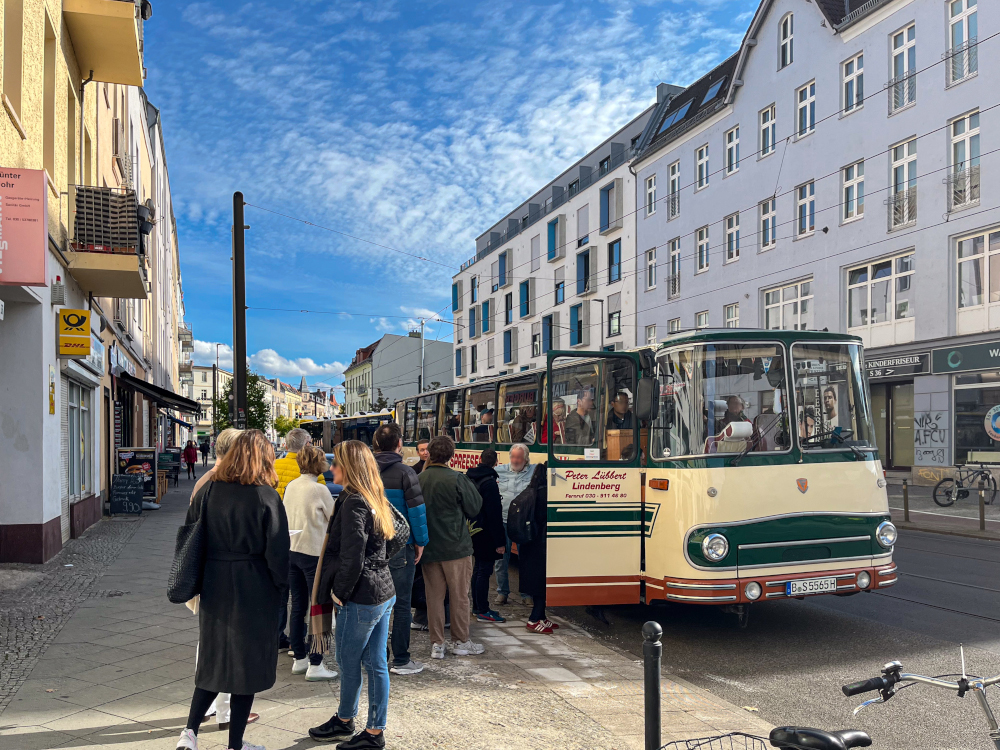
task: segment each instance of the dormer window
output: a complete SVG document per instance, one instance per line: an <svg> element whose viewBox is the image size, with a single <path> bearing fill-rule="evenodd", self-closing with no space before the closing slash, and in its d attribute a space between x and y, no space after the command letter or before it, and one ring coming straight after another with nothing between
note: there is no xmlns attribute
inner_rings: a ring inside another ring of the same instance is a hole
<svg viewBox="0 0 1000 750"><path fill-rule="evenodd" d="M793 14L790 13L783 17L780 23L779 69L790 65L793 61Z"/></svg>
<svg viewBox="0 0 1000 750"><path fill-rule="evenodd" d="M602 176L606 174L610 171L610 161L611 161L610 157L606 157L599 162L599 175Z"/></svg>

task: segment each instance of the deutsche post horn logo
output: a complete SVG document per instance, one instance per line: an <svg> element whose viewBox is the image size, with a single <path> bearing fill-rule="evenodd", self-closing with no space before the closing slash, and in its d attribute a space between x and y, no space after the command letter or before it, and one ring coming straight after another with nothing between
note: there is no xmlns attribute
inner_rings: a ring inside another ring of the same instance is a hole
<svg viewBox="0 0 1000 750"><path fill-rule="evenodd" d="M804 478L800 478L796 480L796 484L799 491L804 494L808 491L808 479Z"/></svg>
<svg viewBox="0 0 1000 750"><path fill-rule="evenodd" d="M87 320L86 316L75 313L70 313L63 315L63 322L68 329L79 331L84 331L84 325Z"/></svg>

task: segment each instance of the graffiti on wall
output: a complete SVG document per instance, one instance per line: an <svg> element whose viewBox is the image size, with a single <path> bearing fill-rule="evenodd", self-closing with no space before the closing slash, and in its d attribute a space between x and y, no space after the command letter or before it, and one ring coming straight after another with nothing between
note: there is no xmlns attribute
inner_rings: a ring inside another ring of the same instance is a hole
<svg viewBox="0 0 1000 750"><path fill-rule="evenodd" d="M944 411L926 411L917 413L914 420L914 439L915 461L916 465L923 465L942 466L946 465L948 437L948 413Z"/></svg>

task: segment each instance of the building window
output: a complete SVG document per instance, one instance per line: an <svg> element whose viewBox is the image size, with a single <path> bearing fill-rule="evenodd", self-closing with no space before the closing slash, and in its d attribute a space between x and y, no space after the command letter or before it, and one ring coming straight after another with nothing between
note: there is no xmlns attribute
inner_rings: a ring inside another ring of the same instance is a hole
<svg viewBox="0 0 1000 750"><path fill-rule="evenodd" d="M776 145L776 106L773 104L760 112L760 157L764 157L774 152Z"/></svg>
<svg viewBox="0 0 1000 750"><path fill-rule="evenodd" d="M811 181L798 187L796 193L797 223L797 236L802 237L813 233L815 228L815 209L814 182Z"/></svg>
<svg viewBox="0 0 1000 750"><path fill-rule="evenodd" d="M500 288L508 285L508 251L504 251L498 255L499 271L499 277L498 281Z"/></svg>
<svg viewBox="0 0 1000 750"><path fill-rule="evenodd" d="M842 218L844 222L863 217L864 213L864 161L860 161L842 169L843 183L843 211Z"/></svg>
<svg viewBox="0 0 1000 750"><path fill-rule="evenodd" d="M797 90L796 94L797 108L797 136L801 138L813 132L815 128L815 82L812 82Z"/></svg>
<svg viewBox="0 0 1000 750"><path fill-rule="evenodd" d="M527 317L532 314L531 285L531 279L520 282L519 289L519 296L520 318Z"/></svg>
<svg viewBox="0 0 1000 750"><path fill-rule="evenodd" d="M680 161L670 164L669 171L669 185L668 208L668 219L676 218L679 214L679 196L681 187L680 180Z"/></svg>
<svg viewBox="0 0 1000 750"><path fill-rule="evenodd" d="M915 138L907 142L891 147L892 190L889 200L889 223L890 229L906 226L916 221L917 215L917 197L916 193L917 167L917 141Z"/></svg>
<svg viewBox="0 0 1000 750"><path fill-rule="evenodd" d="M608 283L614 283L621 280L621 240L616 240L608 245Z"/></svg>
<svg viewBox="0 0 1000 750"><path fill-rule="evenodd" d="M203 371L203 372L200 373L201 377L201 382L203 383L207 382L207 373Z"/></svg>
<svg viewBox="0 0 1000 750"><path fill-rule="evenodd" d="M470 287L471 303L474 304L478 301L478 292L479 280L477 276L472 276L470 282Z"/></svg>
<svg viewBox="0 0 1000 750"><path fill-rule="evenodd" d="M676 298L680 293L681 264L680 237L669 241L668 247L669 257L668 298Z"/></svg>
<svg viewBox="0 0 1000 750"><path fill-rule="evenodd" d="M892 55L892 78L889 85L889 110L891 114L916 101L916 60L915 25L911 24L906 28L892 35L891 39Z"/></svg>
<svg viewBox="0 0 1000 750"><path fill-rule="evenodd" d="M460 377L463 375L462 366L462 351L460 348L455 350L455 373L456 377Z"/></svg>
<svg viewBox="0 0 1000 750"><path fill-rule="evenodd" d="M979 203L980 197L980 132L979 127L980 115L977 111L951 122L951 169L948 180L948 209L952 211Z"/></svg>
<svg viewBox="0 0 1000 750"><path fill-rule="evenodd" d="M461 282L454 282L452 285L452 311L457 313L461 308Z"/></svg>
<svg viewBox="0 0 1000 750"><path fill-rule="evenodd" d="M709 170L709 145L706 144L696 150L696 188L701 189L708 186L710 177Z"/></svg>
<svg viewBox="0 0 1000 750"><path fill-rule="evenodd" d="M842 65L843 81L843 112L848 113L862 106L864 102L863 83L863 54L859 54L846 62Z"/></svg>
<svg viewBox="0 0 1000 750"><path fill-rule="evenodd" d="M620 187L621 180L615 180L600 190L600 232L605 233L612 229L620 228L622 224Z"/></svg>
<svg viewBox="0 0 1000 750"><path fill-rule="evenodd" d="M576 291L577 295L582 295L591 290L590 285L591 267L589 250L577 254L576 266L577 276L577 280Z"/></svg>
<svg viewBox="0 0 1000 750"><path fill-rule="evenodd" d="M570 307L570 346L576 346L582 343L584 339L582 308L582 304L578 304Z"/></svg>
<svg viewBox="0 0 1000 750"><path fill-rule="evenodd" d="M530 239L530 259L531 265L530 267L532 272L538 271L540 268L540 235L536 235Z"/></svg>
<svg viewBox="0 0 1000 750"><path fill-rule="evenodd" d="M555 304L560 304L565 301L565 267L556 269L554 278Z"/></svg>
<svg viewBox="0 0 1000 750"><path fill-rule="evenodd" d="M709 269L709 227L705 226L697 230L697 267L699 272Z"/></svg>
<svg viewBox="0 0 1000 750"><path fill-rule="evenodd" d="M652 324L645 327L645 341L647 346L653 346L657 344L656 324Z"/></svg>
<svg viewBox="0 0 1000 750"><path fill-rule="evenodd" d="M646 289L649 290L654 289L656 285L656 248L654 247L646 252Z"/></svg>
<svg viewBox="0 0 1000 750"><path fill-rule="evenodd" d="M580 183L579 179L569 182L568 189L568 193L569 197L572 197L578 193L580 188Z"/></svg>
<svg viewBox="0 0 1000 750"><path fill-rule="evenodd" d="M478 346L474 344L470 348L470 374L475 374L477 371L478 361L477 352Z"/></svg>
<svg viewBox="0 0 1000 750"><path fill-rule="evenodd" d="M532 351L532 357L539 357L542 353L542 347L541 332L537 333L532 333L531 345Z"/></svg>
<svg viewBox="0 0 1000 750"><path fill-rule="evenodd" d="M208 400L208 393L206 389L202 389L200 393L200 400Z"/></svg>
<svg viewBox="0 0 1000 750"><path fill-rule="evenodd" d="M547 260L553 260L558 256L560 248L557 245L557 237L558 219L554 219L547 224Z"/></svg>
<svg viewBox="0 0 1000 750"><path fill-rule="evenodd" d="M709 323L709 311L703 311L695 313L695 329L703 329L708 327Z"/></svg>
<svg viewBox="0 0 1000 750"><path fill-rule="evenodd" d="M507 293L505 296L504 321L505 325L511 324L513 320L513 297L512 293Z"/></svg>
<svg viewBox="0 0 1000 750"><path fill-rule="evenodd" d="M904 255L854 268L848 269L848 329L854 329L914 317L913 275L914 271L914 253Z"/></svg>
<svg viewBox="0 0 1000 750"><path fill-rule="evenodd" d="M610 170L610 164L611 160L610 157L606 157L599 162L599 176L606 175Z"/></svg>
<svg viewBox="0 0 1000 750"><path fill-rule="evenodd" d="M653 175L646 179L646 216L649 216L655 213L656 207L656 176Z"/></svg>
<svg viewBox="0 0 1000 750"><path fill-rule="evenodd" d="M780 21L779 42L779 69L790 65L793 61L793 14L789 13Z"/></svg>
<svg viewBox="0 0 1000 750"><path fill-rule="evenodd" d="M977 0L952 0L949 4L950 43L948 68L949 84L963 80L978 72L978 55Z"/></svg>
<svg viewBox="0 0 1000 750"><path fill-rule="evenodd" d="M776 242L776 199L773 197L762 202L759 207L760 215L760 248L762 252L775 246Z"/></svg>
<svg viewBox="0 0 1000 750"><path fill-rule="evenodd" d="M724 306L724 324L726 328L739 328L739 303L734 303Z"/></svg>
<svg viewBox="0 0 1000 750"><path fill-rule="evenodd" d="M806 281L799 283L793 284L765 291L765 328L771 330L805 330L813 328L812 315L812 304L811 281Z"/></svg>
<svg viewBox="0 0 1000 750"><path fill-rule="evenodd" d="M675 333L681 331L680 318L675 318L668 321L668 333Z"/></svg>
<svg viewBox="0 0 1000 750"><path fill-rule="evenodd" d="M504 331L503 336L503 360L504 364L516 363L516 329L509 329Z"/></svg>
<svg viewBox="0 0 1000 750"><path fill-rule="evenodd" d="M577 246L581 247L585 245L589 242L589 204L581 206L578 210L577 215L578 228L577 233Z"/></svg>
<svg viewBox="0 0 1000 750"><path fill-rule="evenodd" d="M608 336L615 336L621 334L621 311L610 312L608 316Z"/></svg>
<svg viewBox="0 0 1000 750"><path fill-rule="evenodd" d="M1000 302L1000 232L992 232L988 234L982 233L959 240L957 245L958 279L958 308L963 309L982 305L987 301L986 294L990 304ZM984 261L988 253L988 264ZM988 251L986 246L988 236Z"/></svg>
<svg viewBox="0 0 1000 750"><path fill-rule="evenodd" d="M468 315L469 325L469 338L475 338L478 336L477 319L477 307L470 307Z"/></svg>
<svg viewBox="0 0 1000 750"><path fill-rule="evenodd" d="M495 364L495 339L492 338L487 341L487 368L490 369L494 368Z"/></svg>
<svg viewBox="0 0 1000 750"><path fill-rule="evenodd" d="M23 0L5 0L4 5L3 42L3 69L2 90L14 115L20 122L23 63Z"/></svg>
<svg viewBox="0 0 1000 750"><path fill-rule="evenodd" d="M726 242L726 262L734 261L739 259L740 249L740 238L739 213L728 216L725 220Z"/></svg>
<svg viewBox="0 0 1000 750"><path fill-rule="evenodd" d="M740 158L739 153L739 128L738 126L726 132L725 137L726 156L725 159L725 169L727 175L732 174L738 171Z"/></svg>
<svg viewBox="0 0 1000 750"><path fill-rule="evenodd" d="M541 350L543 354L549 352L553 347L553 343L554 339L553 334L554 323L552 314L542 318L542 333Z"/></svg>
<svg viewBox="0 0 1000 750"><path fill-rule="evenodd" d="M482 304L482 333L485 334L490 333L492 329L491 306L492 300L484 300Z"/></svg>

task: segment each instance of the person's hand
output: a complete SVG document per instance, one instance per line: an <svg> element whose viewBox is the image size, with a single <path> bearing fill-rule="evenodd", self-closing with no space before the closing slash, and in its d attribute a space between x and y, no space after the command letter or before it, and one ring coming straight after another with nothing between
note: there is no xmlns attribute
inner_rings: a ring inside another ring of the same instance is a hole
<svg viewBox="0 0 1000 750"><path fill-rule="evenodd" d="M335 606L340 607L344 605L342 603L336 595L331 592L331 597L333 602Z"/></svg>
<svg viewBox="0 0 1000 750"><path fill-rule="evenodd" d="M505 554L506 550L505 546L501 546L496 548L495 552L502 555Z"/></svg>
<svg viewBox="0 0 1000 750"><path fill-rule="evenodd" d="M424 546L415 545L415 564L420 562L424 550Z"/></svg>

